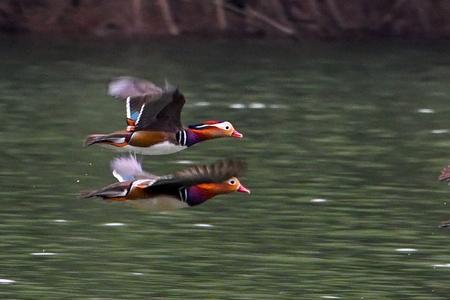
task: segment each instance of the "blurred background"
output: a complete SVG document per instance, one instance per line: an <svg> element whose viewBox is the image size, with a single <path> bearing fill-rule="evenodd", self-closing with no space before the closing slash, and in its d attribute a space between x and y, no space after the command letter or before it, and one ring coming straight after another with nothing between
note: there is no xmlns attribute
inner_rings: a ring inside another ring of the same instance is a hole
<svg viewBox="0 0 450 300"><path fill-rule="evenodd" d="M436 181L441 168L450 163L449 106L450 84L449 1L335 1L331 0L285 1L165 1L33 1L0 1L0 116L4 122L0 132L0 299L393 299L446 300L450 298L448 279L450 270L449 231L437 226L450 218L448 185ZM209 141L173 155L142 158L145 170L162 175L196 164L231 157L246 159L249 169L241 181L253 191L250 198L237 193L217 197L200 206L171 212L148 212L124 205L77 198L80 191L114 183L108 164L116 154L100 147L82 148L86 134L111 132L125 127L125 106L105 93L109 79L123 75L142 77L161 85L165 79L179 86L188 100L181 116L186 125L212 119L229 120L246 136L241 140L224 139Z"/></svg>
<svg viewBox="0 0 450 300"><path fill-rule="evenodd" d="M331 38L385 36L435 38L448 38L450 34L450 2L446 0L424 1L420 0L223 0L94 0L9 0L0 2L0 31L11 33L34 33L58 35L109 37L132 37L178 36L185 35L203 36L288 37L295 38L310 37Z"/></svg>

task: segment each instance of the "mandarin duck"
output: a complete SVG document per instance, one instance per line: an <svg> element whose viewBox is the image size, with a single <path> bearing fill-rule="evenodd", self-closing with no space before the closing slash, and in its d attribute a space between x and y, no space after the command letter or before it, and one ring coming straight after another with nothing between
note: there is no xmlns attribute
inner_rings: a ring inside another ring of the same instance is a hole
<svg viewBox="0 0 450 300"><path fill-rule="evenodd" d="M98 190L82 192L82 198L99 197L106 200L127 202L138 207L154 210L167 210L198 205L219 194L234 192L241 192L250 194L250 190L241 184L237 176L241 175L245 169L245 165L242 161L234 160L224 160L208 165L194 166L177 172L173 174L162 176L157 176L143 171L141 164L138 162L134 156L116 158L111 163L112 174L119 182L107 186Z"/></svg>
<svg viewBox="0 0 450 300"><path fill-rule="evenodd" d="M179 89L166 83L165 88L161 88L146 80L130 77L119 77L111 81L108 86L108 94L126 102L126 108L127 126L126 130L114 132L109 134L97 134L89 135L85 141L85 146L97 144L119 151L124 151L147 155L161 155L175 153L202 141L223 137L243 138L242 134L237 131L229 121L208 121L184 128L180 118L181 111L185 102L185 98Z"/></svg>

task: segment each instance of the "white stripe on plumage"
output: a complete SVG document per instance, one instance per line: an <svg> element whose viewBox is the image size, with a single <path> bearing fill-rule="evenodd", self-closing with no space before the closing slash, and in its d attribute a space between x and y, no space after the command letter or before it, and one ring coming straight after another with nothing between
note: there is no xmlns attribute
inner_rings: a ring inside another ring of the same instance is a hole
<svg viewBox="0 0 450 300"><path fill-rule="evenodd" d="M141 116L142 116L142 113L146 105L147 104L143 104L141 107L138 117L136 121L136 125L139 124Z"/></svg>
<svg viewBox="0 0 450 300"><path fill-rule="evenodd" d="M131 119L131 110L130 105L131 107L130 101L131 103L131 97L127 97L126 102L126 110L127 118L130 119Z"/></svg>

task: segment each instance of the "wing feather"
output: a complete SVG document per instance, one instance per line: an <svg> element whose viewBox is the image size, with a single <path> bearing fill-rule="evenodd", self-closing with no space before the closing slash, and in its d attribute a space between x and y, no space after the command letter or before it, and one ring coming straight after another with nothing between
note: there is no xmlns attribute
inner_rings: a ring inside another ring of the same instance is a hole
<svg viewBox="0 0 450 300"><path fill-rule="evenodd" d="M121 99L125 100L129 97L143 96L150 95L161 95L163 91L160 87L149 81L129 76L123 76L112 79L109 83L108 86L108 95Z"/></svg>
<svg viewBox="0 0 450 300"><path fill-rule="evenodd" d="M172 96L172 100L164 109L160 111L156 117L157 120L154 126L161 130L170 131L174 132L182 129L183 127L181 120L181 112L184 105L186 101L184 96L178 89L174 89Z"/></svg>
<svg viewBox="0 0 450 300"><path fill-rule="evenodd" d="M161 119L158 119L158 115L167 108L170 111L171 104L174 99L174 93L178 90L174 87L170 86L169 88L165 89L161 96L146 96L145 102L142 107L137 122L136 126L136 130L143 130L147 129L156 130L162 130L165 126L165 121Z"/></svg>
<svg viewBox="0 0 450 300"><path fill-rule="evenodd" d="M133 121L136 126L135 130L154 130L175 132L183 128L181 120L181 111L185 103L185 98L176 87L172 86L166 81L165 87L161 88L149 81L133 77L123 76L111 80L108 85L108 94L115 97L126 101L126 105L127 119Z"/></svg>
<svg viewBox="0 0 450 300"><path fill-rule="evenodd" d="M132 181L124 181L122 182L118 182L107 186L98 190L96 190L83 192L82 191L80 196L83 198L98 197L107 198L111 198L122 197L126 196L132 183Z"/></svg>
<svg viewBox="0 0 450 300"><path fill-rule="evenodd" d="M223 160L209 165L205 165L195 166L179 171L172 175L165 176L158 178L156 182L152 186L164 185L187 186L203 183L222 182L232 177L238 177L243 174L246 168L245 162L238 160Z"/></svg>
<svg viewBox="0 0 450 300"><path fill-rule="evenodd" d="M154 175L143 171L141 163L137 160L135 156L131 155L127 157L119 157L114 159L111 163L111 167L113 175L119 182L134 180L139 179L154 179L158 177Z"/></svg>

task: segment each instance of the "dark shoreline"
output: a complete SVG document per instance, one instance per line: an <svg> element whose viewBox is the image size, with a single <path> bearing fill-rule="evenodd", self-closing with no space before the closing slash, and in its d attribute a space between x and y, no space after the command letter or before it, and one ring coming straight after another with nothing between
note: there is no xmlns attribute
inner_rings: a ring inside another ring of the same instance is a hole
<svg viewBox="0 0 450 300"><path fill-rule="evenodd" d="M379 38L394 37L404 39L448 39L450 35L450 1L382 0L375 1L363 0L201 0L193 1L159 0L136 0L124 1L118 0L102 1L80 0L12 0L0 2L0 32L9 35L45 35L53 37L91 38L98 39L156 39L165 37L228 38L251 38L255 39L274 38L301 40L316 39L327 40Z"/></svg>

